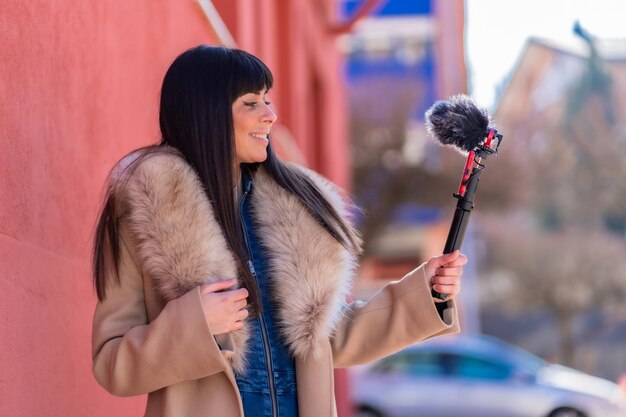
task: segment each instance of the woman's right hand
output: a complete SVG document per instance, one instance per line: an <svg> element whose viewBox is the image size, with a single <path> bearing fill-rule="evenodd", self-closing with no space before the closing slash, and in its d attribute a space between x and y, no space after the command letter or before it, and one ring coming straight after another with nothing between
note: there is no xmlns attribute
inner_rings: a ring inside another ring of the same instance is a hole
<svg viewBox="0 0 626 417"><path fill-rule="evenodd" d="M217 335L239 330L243 327L243 322L248 316L247 303L248 291L244 288L234 289L230 289L237 283L235 278L225 280L221 280L211 283L202 285L200 289L204 313L208 324L212 334Z"/></svg>

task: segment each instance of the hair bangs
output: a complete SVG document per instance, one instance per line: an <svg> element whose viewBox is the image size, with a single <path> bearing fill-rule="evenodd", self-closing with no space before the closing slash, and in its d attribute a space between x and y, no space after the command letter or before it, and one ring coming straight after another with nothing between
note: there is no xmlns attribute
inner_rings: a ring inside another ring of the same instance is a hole
<svg viewBox="0 0 626 417"><path fill-rule="evenodd" d="M242 50L235 50L235 76L231 78L233 82L233 91L234 95L233 100L247 93L256 93L260 91L264 92L272 88L273 84L273 75L267 66L260 60L254 56Z"/></svg>

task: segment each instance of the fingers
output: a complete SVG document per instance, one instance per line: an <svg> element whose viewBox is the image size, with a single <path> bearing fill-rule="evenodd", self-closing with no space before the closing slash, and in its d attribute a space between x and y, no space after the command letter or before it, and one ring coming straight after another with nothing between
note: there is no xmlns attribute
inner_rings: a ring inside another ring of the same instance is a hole
<svg viewBox="0 0 626 417"><path fill-rule="evenodd" d="M429 279L433 290L446 295L446 299L451 299L460 293L460 278L463 273L463 266L467 264L468 260L465 255L461 255L459 249L451 253L438 256L429 259L425 267L425 272Z"/></svg>
<svg viewBox="0 0 626 417"><path fill-rule="evenodd" d="M248 291L244 288L234 289L233 287L236 283L236 279L228 279L202 285L201 290L203 307L206 319L212 334L217 335L239 330L244 326L244 322L249 315L247 299L248 295Z"/></svg>
<svg viewBox="0 0 626 417"><path fill-rule="evenodd" d="M436 270L436 274L430 280L432 287L437 292L448 295L448 298L456 296L460 291L460 278L463 272L462 267L446 268L448 267L441 267Z"/></svg>
<svg viewBox="0 0 626 417"><path fill-rule="evenodd" d="M445 294L450 298L454 297L459 294L460 290L460 284L458 283L455 285L448 285L434 284L432 287L434 290L440 293Z"/></svg>
<svg viewBox="0 0 626 417"><path fill-rule="evenodd" d="M456 251L446 254L444 254L430 258L428 262L432 266L436 268L440 267L449 263L454 262L460 255L460 250L454 250Z"/></svg>
<svg viewBox="0 0 626 417"><path fill-rule="evenodd" d="M428 262L432 267L437 268L443 266L450 266L454 267L466 265L468 260L466 256L461 254L458 249L448 254L445 254L431 258Z"/></svg>
<svg viewBox="0 0 626 417"><path fill-rule="evenodd" d="M450 267L457 267L466 265L468 263L468 259L465 255L461 254L455 259L455 260L445 265L445 266Z"/></svg>
<svg viewBox="0 0 626 417"><path fill-rule="evenodd" d="M245 319L249 316L249 311L245 308L245 304L244 307L235 312L234 316L234 320L231 325L229 329L229 331L236 331L241 329L244 327L244 323Z"/></svg>
<svg viewBox="0 0 626 417"><path fill-rule="evenodd" d="M457 276L435 276L430 279L431 284L450 285L456 285L460 280L460 275L455 275Z"/></svg>
<svg viewBox="0 0 626 417"><path fill-rule="evenodd" d="M246 319L249 315L249 311L247 309L243 308L238 311L237 312L235 316L237 321L242 321Z"/></svg>
<svg viewBox="0 0 626 417"><path fill-rule="evenodd" d="M229 295L231 299L232 302L236 302L238 301L247 299L247 298L249 294L246 288L240 288L240 289L229 291Z"/></svg>
<svg viewBox="0 0 626 417"><path fill-rule="evenodd" d="M442 277L456 277L461 276L463 272L463 268L461 267L453 267L445 266L443 267L437 268L435 271L435 276Z"/></svg>
<svg viewBox="0 0 626 417"><path fill-rule="evenodd" d="M221 293L228 297L232 303L241 300L245 300L249 294L247 289L243 288L228 290L237 284L236 279L232 278L231 279L221 280L216 281L211 283L202 285L201 289L201 293L204 295L211 293Z"/></svg>
<svg viewBox="0 0 626 417"><path fill-rule="evenodd" d="M241 329L245 326L244 325L243 321L237 321L231 326L230 331L236 331Z"/></svg>
<svg viewBox="0 0 626 417"><path fill-rule="evenodd" d="M462 268L439 268L437 272L444 270L450 269L459 271L455 274L450 273L450 275L443 275L445 276L437 275L433 276L430 281L433 289L440 293L446 294L449 296L454 296L458 294L460 290L460 278L462 274Z"/></svg>
<svg viewBox="0 0 626 417"><path fill-rule="evenodd" d="M426 264L425 269L426 275L430 277L434 276L437 270L442 267L453 267L453 268L462 266L467 263L467 258L465 255L461 255L459 250L455 250L454 252L430 258Z"/></svg>
<svg viewBox="0 0 626 417"><path fill-rule="evenodd" d="M245 308L246 308L247 304L247 300L246 299L243 299L235 301L234 306L235 309L238 310Z"/></svg>
<svg viewBox="0 0 626 417"><path fill-rule="evenodd" d="M226 290L234 286L237 282L235 278L231 278L223 280L219 280L206 284L201 285L201 293L204 294L218 292Z"/></svg>
<svg viewBox="0 0 626 417"><path fill-rule="evenodd" d="M425 271L428 276L433 276L436 270L441 267L449 263L453 262L457 259L459 255L459 251L454 251L454 252L430 258L427 262L425 266Z"/></svg>

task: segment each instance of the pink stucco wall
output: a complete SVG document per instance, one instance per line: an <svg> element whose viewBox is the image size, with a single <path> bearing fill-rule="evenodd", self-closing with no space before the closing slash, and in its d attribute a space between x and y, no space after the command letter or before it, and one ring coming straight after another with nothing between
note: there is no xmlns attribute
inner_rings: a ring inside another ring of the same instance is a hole
<svg viewBox="0 0 626 417"><path fill-rule="evenodd" d="M24 416L85 416L142 415L144 404L142 398L124 399L112 397L99 387L91 375L90 330L92 313L95 302L90 279L90 256L91 236L105 175L114 162L127 150L157 140L157 102L160 80L171 59L184 48L212 40L200 8L193 1L113 1L81 2L65 0L27 2L4 0L0 9L0 242L0 414L7 417Z"/></svg>
<svg viewBox="0 0 626 417"><path fill-rule="evenodd" d="M90 282L90 258L91 240L105 176L115 161L127 151L158 140L157 116L159 85L167 66L178 53L193 45L216 42L196 0L72 1L68 0L38 1L3 0L0 13L0 417L142 416L144 398L114 398L97 385L91 374L90 330L95 297ZM288 128L311 165L342 185L348 185L346 115L340 71L341 63L330 34L325 30L327 21L314 19L313 2L266 0L261 8L256 0L220 0L214 2L240 46L262 57L276 74L275 100L281 122ZM347 411L346 394L338 386L340 407ZM332 0L314 3L332 6Z"/></svg>

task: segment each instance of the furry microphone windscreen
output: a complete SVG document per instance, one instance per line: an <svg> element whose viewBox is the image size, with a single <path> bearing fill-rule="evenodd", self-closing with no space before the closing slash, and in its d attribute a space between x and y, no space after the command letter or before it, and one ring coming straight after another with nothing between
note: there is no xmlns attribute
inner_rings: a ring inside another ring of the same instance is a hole
<svg viewBox="0 0 626 417"><path fill-rule="evenodd" d="M483 142L487 134L487 130L490 126L490 118L486 109L477 106L470 97L463 95L456 95L446 100L438 101L425 113L426 127L429 133L442 144L456 149L465 155Z"/></svg>

